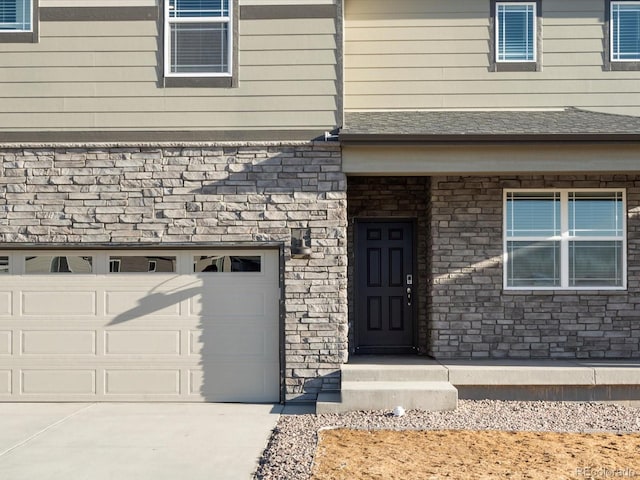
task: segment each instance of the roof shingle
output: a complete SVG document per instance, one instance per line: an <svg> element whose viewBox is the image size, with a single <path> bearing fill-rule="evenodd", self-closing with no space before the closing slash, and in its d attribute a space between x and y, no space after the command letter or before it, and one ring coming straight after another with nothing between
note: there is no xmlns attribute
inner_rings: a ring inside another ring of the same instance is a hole
<svg viewBox="0 0 640 480"><path fill-rule="evenodd" d="M489 141L499 138L519 137L548 138L568 136L575 137L620 137L635 141L640 140L640 117L593 112L574 108L567 108L563 110L533 111L393 111L347 112L345 116L345 124L340 134L341 140L364 140L379 137L389 138L396 137L399 142L408 137L428 140L469 137L475 139Z"/></svg>

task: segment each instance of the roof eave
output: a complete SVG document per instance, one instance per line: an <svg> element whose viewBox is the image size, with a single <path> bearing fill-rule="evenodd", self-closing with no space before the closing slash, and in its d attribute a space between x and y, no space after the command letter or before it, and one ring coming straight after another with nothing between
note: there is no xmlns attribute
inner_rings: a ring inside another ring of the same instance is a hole
<svg viewBox="0 0 640 480"><path fill-rule="evenodd" d="M374 134L350 133L346 132L339 135L340 142L345 145L378 145L383 144L387 145L394 144L400 145L433 144L478 144L545 143L640 143L640 133L629 133L565 134L493 134L489 135L475 134L470 135L462 134L442 134L438 135L428 134Z"/></svg>

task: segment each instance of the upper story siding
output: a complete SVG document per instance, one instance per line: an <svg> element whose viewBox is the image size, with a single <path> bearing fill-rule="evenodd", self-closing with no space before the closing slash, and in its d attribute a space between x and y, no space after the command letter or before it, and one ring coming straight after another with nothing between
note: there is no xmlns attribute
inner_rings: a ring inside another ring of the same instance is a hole
<svg viewBox="0 0 640 480"><path fill-rule="evenodd" d="M606 67L608 30L605 23L605 0L542 0L542 47L539 72L491 72L491 0L397 0L393 2L382 0L346 0L345 15L345 110L430 109L553 108L571 106L613 113L640 115L640 71L608 71Z"/></svg>
<svg viewBox="0 0 640 480"><path fill-rule="evenodd" d="M206 138L260 138L291 137L308 139L340 124L340 85L337 48L340 38L334 0L279 0L240 0L237 41L237 85L233 88L195 87L167 87L163 85L163 59L162 11L155 0L40 0L39 42L35 43L0 43L0 140L16 138L16 132L29 139L27 132L94 132L104 136L105 132L140 131L173 132L211 132ZM128 20L117 14L117 9L131 6L148 8L157 18ZM90 19L60 21L59 14L71 14L92 7L99 14ZM279 3L278 8L268 9L275 3Z"/></svg>

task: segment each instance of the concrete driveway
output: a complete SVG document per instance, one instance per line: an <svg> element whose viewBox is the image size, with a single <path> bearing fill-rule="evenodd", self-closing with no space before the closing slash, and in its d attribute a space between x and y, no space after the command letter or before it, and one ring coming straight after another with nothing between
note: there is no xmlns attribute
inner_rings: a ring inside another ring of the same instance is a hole
<svg viewBox="0 0 640 480"><path fill-rule="evenodd" d="M0 479L15 480L168 480L185 479L190 480L251 479L259 458L283 408L279 405L207 404L188 404L44 403L0 403Z"/></svg>

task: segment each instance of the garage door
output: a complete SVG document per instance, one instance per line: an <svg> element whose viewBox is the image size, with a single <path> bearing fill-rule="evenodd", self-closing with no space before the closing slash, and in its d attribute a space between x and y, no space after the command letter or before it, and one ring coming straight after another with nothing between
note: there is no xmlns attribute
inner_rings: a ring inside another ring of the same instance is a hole
<svg viewBox="0 0 640 480"><path fill-rule="evenodd" d="M0 252L0 401L159 401L274 402L279 400L279 321L278 252L273 250L182 251L70 251L24 251Z"/></svg>

